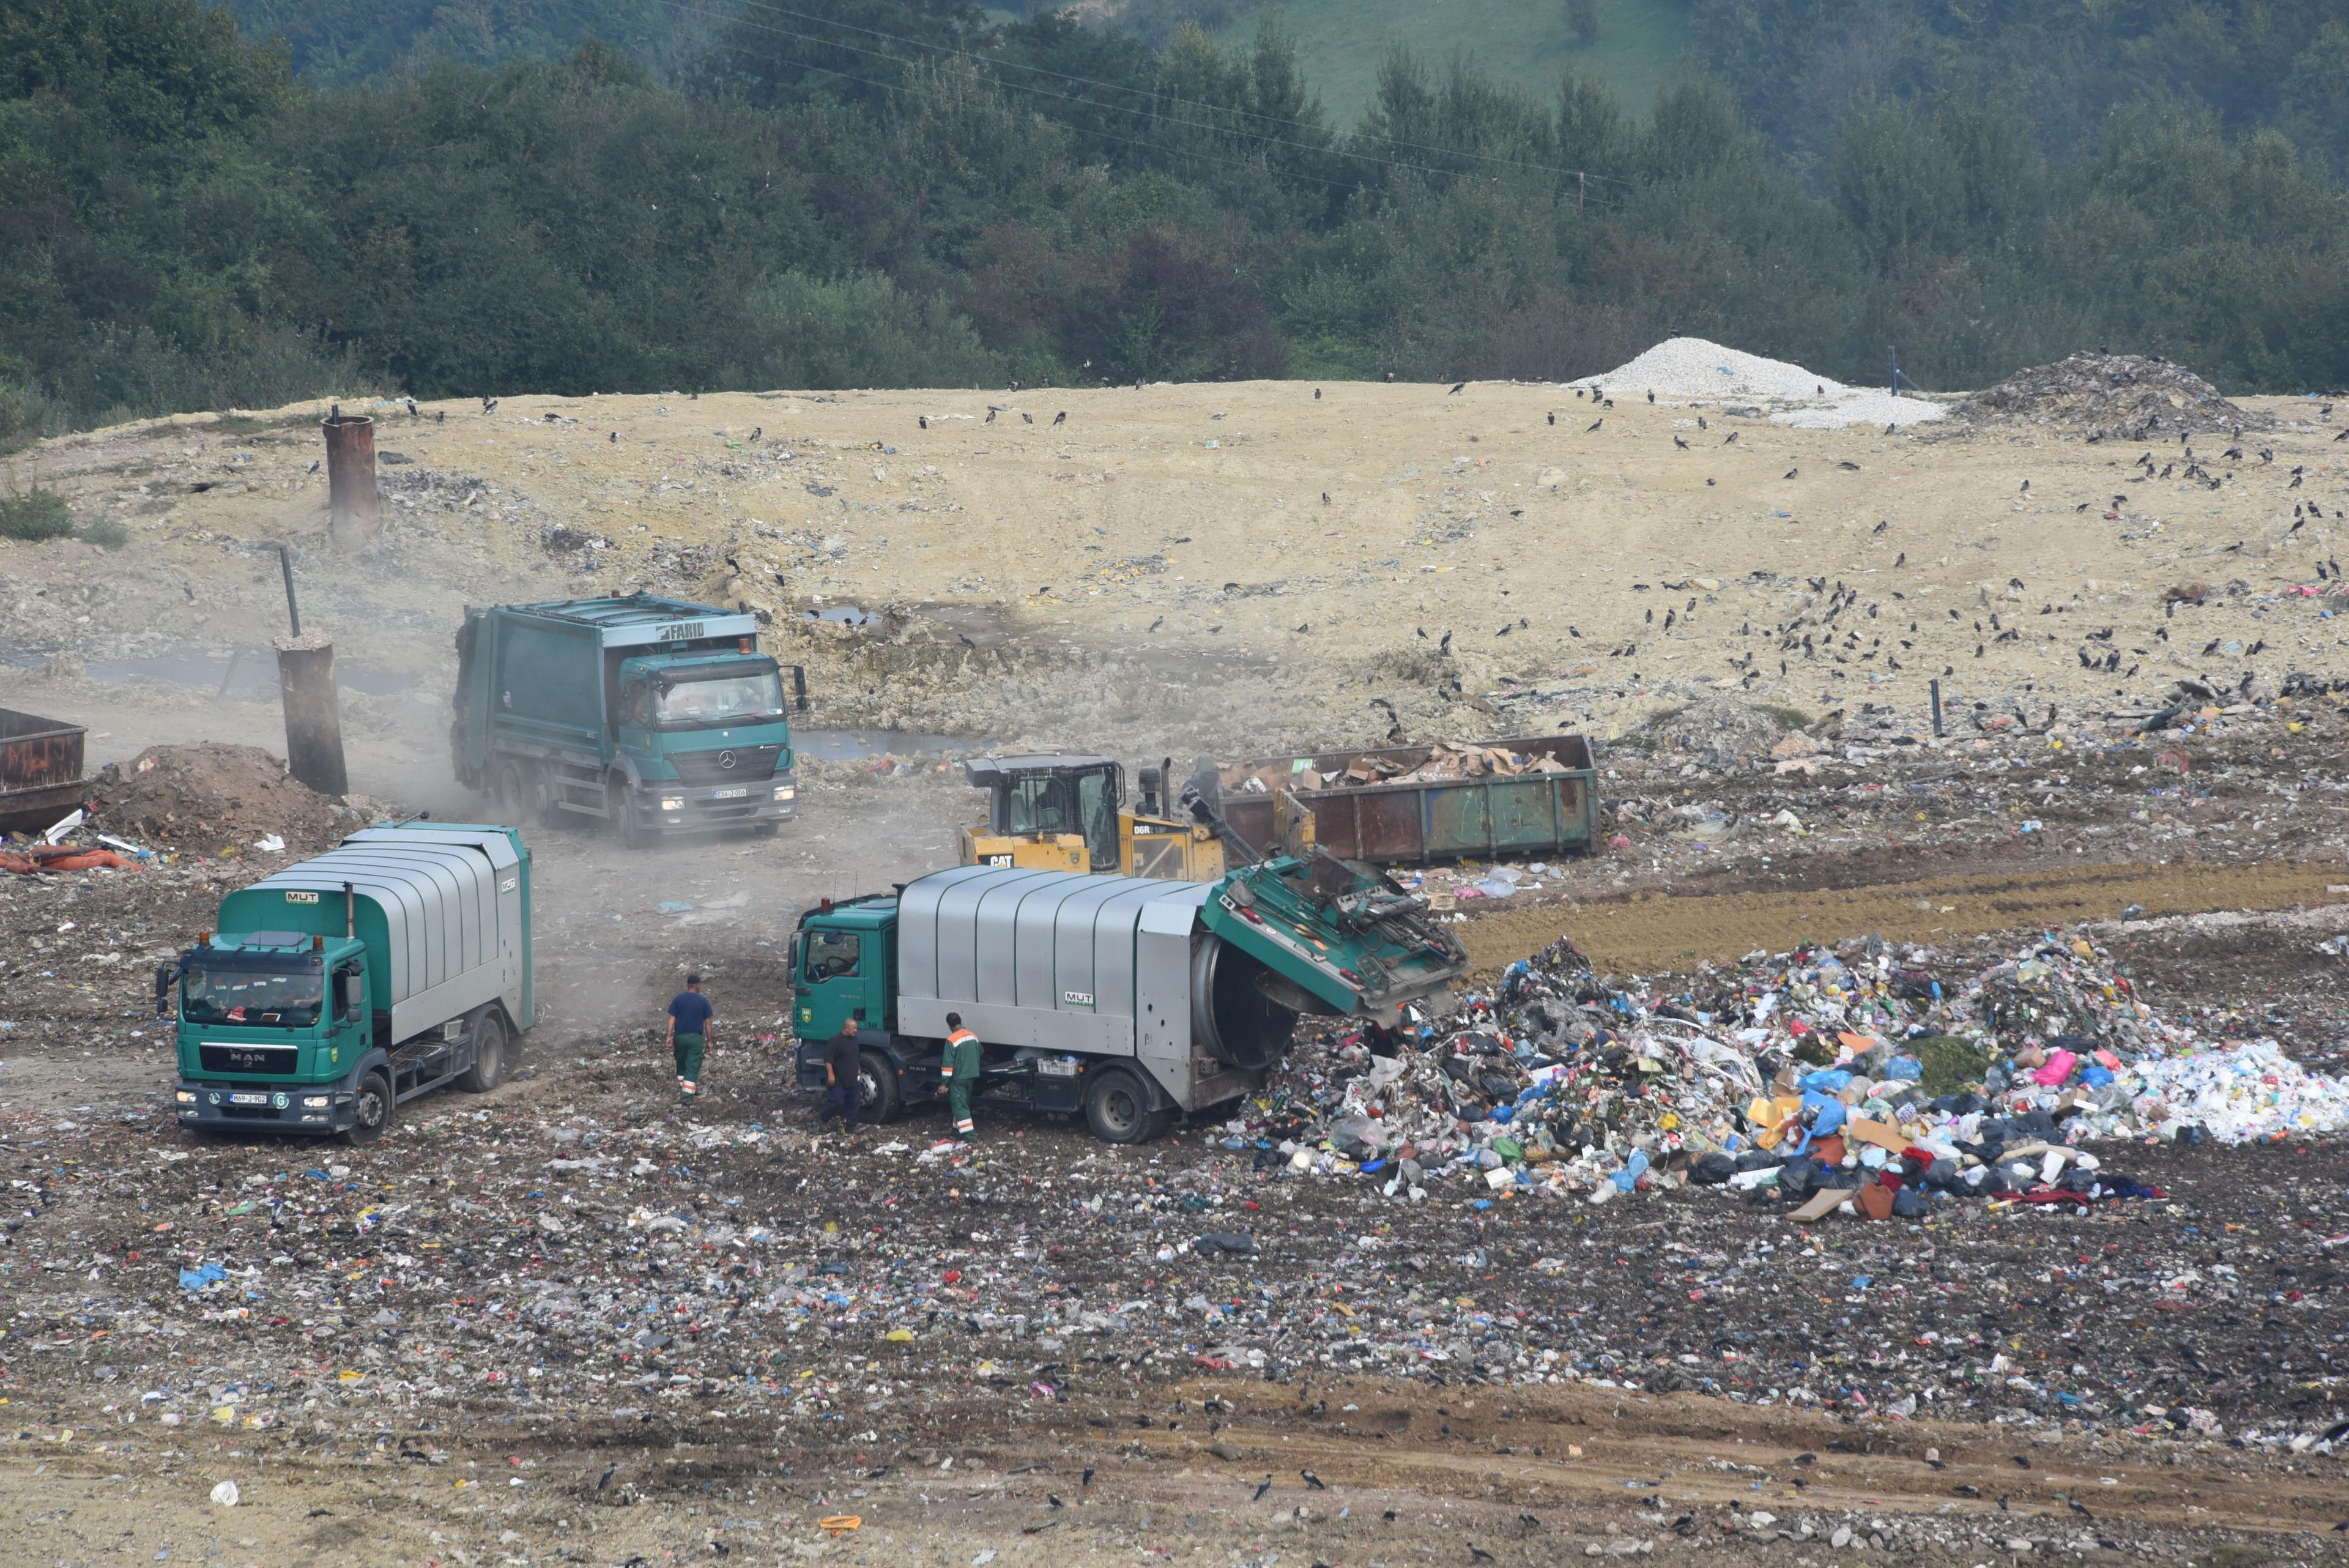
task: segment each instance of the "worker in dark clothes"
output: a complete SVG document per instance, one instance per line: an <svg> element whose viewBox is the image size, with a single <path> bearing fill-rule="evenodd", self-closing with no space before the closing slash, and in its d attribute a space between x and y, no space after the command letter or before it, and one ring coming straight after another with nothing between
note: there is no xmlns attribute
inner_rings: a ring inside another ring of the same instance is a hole
<svg viewBox="0 0 2349 1568"><path fill-rule="evenodd" d="M949 1094L951 1113L957 1137L965 1143L975 1141L975 1129L970 1099L978 1083L981 1067L980 1042L975 1033L963 1027L959 1012L948 1012L945 1018L950 1032L943 1050L940 1075Z"/></svg>
<svg viewBox="0 0 2349 1568"><path fill-rule="evenodd" d="M687 976L687 990L674 998L667 1010L669 1039L678 1078L680 1102L690 1103L698 1094L698 1081L714 1012L713 1006L700 992L701 977L697 974Z"/></svg>
<svg viewBox="0 0 2349 1568"><path fill-rule="evenodd" d="M827 1044L826 1069L827 1092L818 1126L836 1116L842 1119L844 1133L853 1137L857 1130L862 1098L860 1039L857 1021L851 1016Z"/></svg>

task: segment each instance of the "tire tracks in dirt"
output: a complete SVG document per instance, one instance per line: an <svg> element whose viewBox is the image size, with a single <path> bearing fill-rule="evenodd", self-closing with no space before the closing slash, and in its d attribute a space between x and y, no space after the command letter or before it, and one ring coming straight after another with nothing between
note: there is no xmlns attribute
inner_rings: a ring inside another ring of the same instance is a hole
<svg viewBox="0 0 2349 1568"><path fill-rule="evenodd" d="M1666 971L1733 960L1758 949L1775 951L1874 933L1894 941L1947 944L1997 931L2116 919L2132 904L2153 915L2283 909L2344 901L2349 895L2349 867L2335 863L2269 862L2241 866L2116 864L1945 877L1837 888L1690 895L1651 894L1588 902L1551 903L1482 915L1461 930L1475 969L1488 972L1535 952L1562 936L1570 937L1601 971Z"/></svg>

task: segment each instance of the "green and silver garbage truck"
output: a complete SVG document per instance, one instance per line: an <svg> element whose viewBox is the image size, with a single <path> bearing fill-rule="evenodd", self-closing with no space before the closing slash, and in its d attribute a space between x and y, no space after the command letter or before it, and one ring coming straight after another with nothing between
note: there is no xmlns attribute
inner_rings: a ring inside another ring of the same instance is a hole
<svg viewBox="0 0 2349 1568"><path fill-rule="evenodd" d="M498 1085L517 1037L533 1022L530 856L515 829L419 821L354 833L335 848L226 896L213 929L156 975L157 1012L177 1015L177 1119L187 1129L342 1136L347 1142L369 1143L392 1127L398 1104L447 1084L482 1093Z"/></svg>
<svg viewBox="0 0 2349 1568"><path fill-rule="evenodd" d="M865 1117L879 1121L935 1097L949 1011L983 1041L981 1103L1085 1116L1095 1135L1114 1144L1144 1141L1192 1114L1257 1090L1287 1048L1300 1015L1352 1015L1392 1027L1406 1007L1444 990L1466 971L1464 950L1425 913L1425 901L1364 866L1318 854L1310 860L1284 857L1243 867L1209 884L1003 867L965 866L926 876L887 893L823 905L802 914L790 949L800 1085L823 1088L827 1043L850 1016L859 1021Z"/></svg>
<svg viewBox="0 0 2349 1568"><path fill-rule="evenodd" d="M605 821L633 847L699 831L742 827L768 830L796 814L796 781L782 669L758 648L756 617L639 593L630 597L468 607L457 638L459 672L450 736L457 782L492 794L502 813L543 826ZM805 707L803 675L792 670L799 706Z"/></svg>

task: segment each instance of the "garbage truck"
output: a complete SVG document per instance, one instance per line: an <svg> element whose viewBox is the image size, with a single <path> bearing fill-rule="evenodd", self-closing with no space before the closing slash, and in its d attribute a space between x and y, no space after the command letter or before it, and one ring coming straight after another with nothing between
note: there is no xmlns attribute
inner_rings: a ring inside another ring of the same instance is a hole
<svg viewBox="0 0 2349 1568"><path fill-rule="evenodd" d="M417 821L351 834L333 849L226 895L214 927L154 977L158 1016L177 1015L177 1122L187 1130L336 1136L364 1145L392 1128L398 1105L448 1084L479 1094L497 1087L518 1038L534 1021L530 856L516 829Z"/></svg>
<svg viewBox="0 0 2349 1568"><path fill-rule="evenodd" d="M1319 855L1257 861L1206 884L1011 867L964 866L935 873L883 893L822 904L802 915L789 949L800 1085L823 1088L829 1041L851 1017L858 1021L864 1117L881 1122L936 1097L949 1012L983 1042L980 1104L1084 1116L1094 1135L1113 1144L1145 1141L1188 1116L1260 1088L1304 1015L1352 1015L1392 1028L1406 1008L1442 991L1466 972L1464 952L1418 897L1367 867Z"/></svg>
<svg viewBox="0 0 2349 1568"><path fill-rule="evenodd" d="M782 667L758 648L756 616L639 593L627 597L467 607L456 639L460 663L450 738L457 782L492 795L502 813L543 826L603 822L632 847L703 832L741 827L770 832L796 813L796 781ZM795 703L806 707L803 670L792 667Z"/></svg>

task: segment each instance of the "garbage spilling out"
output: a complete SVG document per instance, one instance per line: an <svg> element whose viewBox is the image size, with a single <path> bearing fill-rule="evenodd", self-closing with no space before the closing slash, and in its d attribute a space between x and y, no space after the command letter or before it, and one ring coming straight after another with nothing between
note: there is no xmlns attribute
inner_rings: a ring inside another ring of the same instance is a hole
<svg viewBox="0 0 2349 1568"><path fill-rule="evenodd" d="M1286 1079L1224 1130L1226 1148L1255 1148L1259 1168L1372 1178L1388 1198L1424 1201L1451 1183L1498 1196L1577 1198L1595 1205L1657 1187L1720 1186L1757 1205L1791 1204L1795 1218L1922 1219L1969 1197L2010 1203L2075 1202L2164 1196L2114 1171L2084 1144L2112 1139L2238 1143L2349 1128L2349 1081L2305 1070L2271 1040L2212 1040L2159 1014L2085 939L2053 937L1983 965L1936 949L1864 940L1703 969L1687 991L1599 976L1569 940L1510 966L1494 990L1470 994L1454 1015L1402 1034L1348 1033L1325 1055L1294 1058Z"/></svg>

